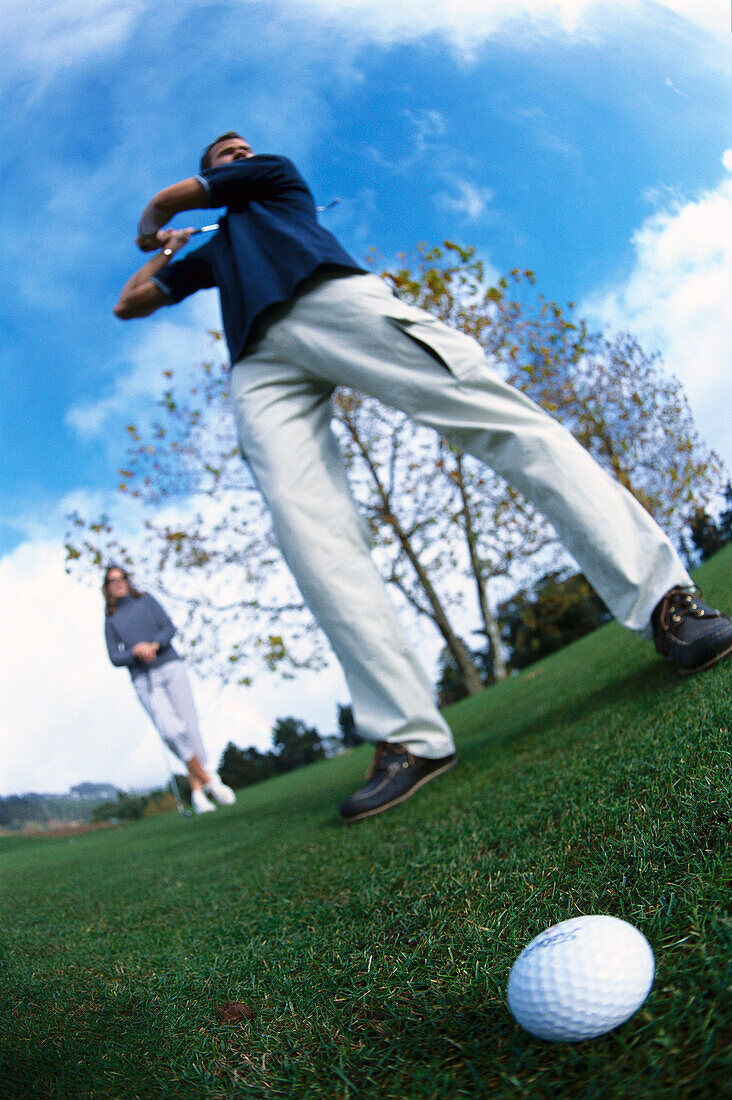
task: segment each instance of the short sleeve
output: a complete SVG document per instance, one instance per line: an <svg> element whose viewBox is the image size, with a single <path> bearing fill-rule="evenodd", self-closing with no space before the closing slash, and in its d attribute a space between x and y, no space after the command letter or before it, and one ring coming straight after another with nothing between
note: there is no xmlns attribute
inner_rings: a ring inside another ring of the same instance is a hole
<svg viewBox="0 0 732 1100"><path fill-rule="evenodd" d="M207 191L209 204L212 208L223 207L239 208L251 200L294 190L303 192L309 196L309 190L293 163L283 156L257 155L245 160L237 161L203 171L197 178Z"/></svg>
<svg viewBox="0 0 732 1100"><path fill-rule="evenodd" d="M169 264L154 275L151 280L165 295L171 303L177 303L199 290L210 288L216 285L211 268L205 257L205 247L190 253L184 257Z"/></svg>

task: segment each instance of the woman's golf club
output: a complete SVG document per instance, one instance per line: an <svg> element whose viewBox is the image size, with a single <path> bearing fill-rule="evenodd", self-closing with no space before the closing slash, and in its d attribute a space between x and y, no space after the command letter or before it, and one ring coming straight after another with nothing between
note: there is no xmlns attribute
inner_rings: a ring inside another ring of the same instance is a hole
<svg viewBox="0 0 732 1100"><path fill-rule="evenodd" d="M172 769L169 764L169 781L170 787L174 796L179 814L184 817L189 818L193 816L192 810L186 809L182 801L176 780Z"/></svg>

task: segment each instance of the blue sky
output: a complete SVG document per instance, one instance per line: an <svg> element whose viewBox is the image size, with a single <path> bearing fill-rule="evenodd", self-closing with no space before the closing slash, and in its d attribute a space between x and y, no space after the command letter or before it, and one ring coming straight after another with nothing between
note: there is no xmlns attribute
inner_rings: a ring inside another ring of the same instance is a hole
<svg viewBox="0 0 732 1100"><path fill-rule="evenodd" d="M0 793L96 778L128 784L151 776L150 742L131 734L129 756L112 755L99 725L99 698L112 692L125 728L141 726L128 684L105 664L97 597L72 587L60 567L65 514L73 507L112 507L124 445L124 424L145 415L155 400L162 366L194 365L208 354L206 328L219 324L215 295L207 294L145 321L122 325L111 312L121 285L142 260L132 241L139 212L156 189L193 173L201 148L219 131L238 128L258 151L285 153L296 161L319 201L342 199L323 219L358 259L374 246L387 263L399 252L449 237L475 247L495 272L530 266L545 296L576 303L595 325L631 329L683 381L702 435L732 465L728 355L732 278L732 76L729 13L717 0L600 3L593 0L401 0L176 0L56 0L31 7L11 0L0 33L3 57L0 226L5 258L0 277L0 434L4 466L0 492L0 590L13 606L19 633L0 660L13 701ZM202 697L219 700L207 724L243 723L261 740L291 698L271 686L223 704L211 685L200 685ZM340 683L335 670L308 690L308 720L332 727ZM247 743L246 732L230 729L214 741Z"/></svg>

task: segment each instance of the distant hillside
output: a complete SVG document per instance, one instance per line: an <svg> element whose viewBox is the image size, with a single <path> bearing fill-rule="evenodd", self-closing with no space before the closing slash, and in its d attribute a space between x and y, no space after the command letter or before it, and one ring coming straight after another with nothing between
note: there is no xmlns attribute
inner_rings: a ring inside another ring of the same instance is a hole
<svg viewBox="0 0 732 1100"><path fill-rule="evenodd" d="M40 793L32 792L0 798L0 828L12 830L39 828L43 829L56 824L80 824L90 822L95 808L117 797L117 789L110 784L84 782L73 786L69 792L62 794Z"/></svg>

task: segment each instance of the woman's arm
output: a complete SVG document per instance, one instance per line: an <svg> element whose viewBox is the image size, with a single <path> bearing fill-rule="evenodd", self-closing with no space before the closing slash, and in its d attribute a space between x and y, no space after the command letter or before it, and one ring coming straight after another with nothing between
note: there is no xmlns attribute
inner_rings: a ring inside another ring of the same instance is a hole
<svg viewBox="0 0 732 1100"><path fill-rule="evenodd" d="M123 643L111 622L108 618L105 622L105 639L110 660L113 665L117 667L129 667L134 663L137 658L132 649L126 648Z"/></svg>
<svg viewBox="0 0 732 1100"><path fill-rule="evenodd" d="M156 613L156 632L150 640L159 649L169 645L176 632L176 628L163 608L151 595L150 597Z"/></svg>

